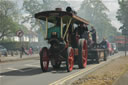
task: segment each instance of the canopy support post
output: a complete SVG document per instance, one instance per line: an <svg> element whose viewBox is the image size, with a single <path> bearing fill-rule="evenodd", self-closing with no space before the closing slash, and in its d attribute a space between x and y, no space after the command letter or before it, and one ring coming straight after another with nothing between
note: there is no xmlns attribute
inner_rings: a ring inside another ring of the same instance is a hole
<svg viewBox="0 0 128 85"><path fill-rule="evenodd" d="M48 32L48 17L46 17L46 34L45 38L47 38L48 34L47 36Z"/></svg>
<svg viewBox="0 0 128 85"><path fill-rule="evenodd" d="M67 33L72 20L72 17L69 22L68 24L67 22L66 30L64 34L63 40L64 39L65 39Z"/></svg>
<svg viewBox="0 0 128 85"><path fill-rule="evenodd" d="M61 16L61 39L63 35L63 18Z"/></svg>

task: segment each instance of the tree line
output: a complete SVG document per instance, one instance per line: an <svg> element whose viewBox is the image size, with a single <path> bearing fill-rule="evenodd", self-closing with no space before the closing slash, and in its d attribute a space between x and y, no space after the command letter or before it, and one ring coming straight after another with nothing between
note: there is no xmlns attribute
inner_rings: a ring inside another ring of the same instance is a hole
<svg viewBox="0 0 128 85"><path fill-rule="evenodd" d="M0 0L0 39L1 39L5 37L13 36L15 35L17 30L20 29L29 30L22 24L28 23L32 26L28 29L31 30L35 30L39 35L40 33L39 27L40 29L39 23L37 23L34 17L34 14L41 11L52 10L53 10L57 7L61 8L65 10L66 7L70 5L67 1L55 0L23 0L23 3L22 8L19 9L17 5L18 4L14 2L16 1L3 0ZM98 36L99 34L99 36L100 41L103 37L105 37L112 41L113 37L119 35L116 28L111 24L111 20L108 18L107 11L109 12L109 11L106 7L101 1L102 0L84 0L81 5L80 9L77 12L79 16L86 19L96 28ZM22 15L26 13L28 15L24 16Z"/></svg>
<svg viewBox="0 0 128 85"><path fill-rule="evenodd" d="M101 0L84 0L82 3L82 4L78 12L80 16L81 16L86 19L90 21L89 22L93 25L91 26L94 26L97 31L99 41L100 39L101 41L104 37L106 38L110 41L113 41L115 37L116 36L121 34L118 32L117 33L117 28L114 27L111 23L111 21L108 17L107 12L109 12L109 8L108 10L107 8L103 3Z"/></svg>
<svg viewBox="0 0 128 85"><path fill-rule="evenodd" d="M118 1L120 8L119 10L118 8L117 15L118 16L116 16L118 20L122 23L122 26L119 28L122 30L127 29L128 31L128 22L127 24L128 20L128 9L127 11L128 7L128 0L118 0Z"/></svg>

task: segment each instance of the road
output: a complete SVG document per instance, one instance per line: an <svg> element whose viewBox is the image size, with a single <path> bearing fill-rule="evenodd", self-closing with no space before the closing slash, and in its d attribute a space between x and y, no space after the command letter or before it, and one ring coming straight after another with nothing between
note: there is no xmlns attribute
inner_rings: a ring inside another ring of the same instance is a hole
<svg viewBox="0 0 128 85"><path fill-rule="evenodd" d="M40 68L40 63L39 59L33 59L29 60L19 61L14 62L0 63L0 85L47 85L51 84L49 85L54 85L58 83L59 82L63 82L67 81L67 80L77 76L81 73L82 74L93 69L94 68L99 67L97 66L104 65L102 64L107 62L102 62L99 64L88 64L86 68L84 69L78 69L78 67L79 66L75 65L73 70L72 72L68 72L65 70L65 66L64 62L61 66L61 69L56 70L52 69L51 64L49 67L49 71L47 72L42 72ZM120 52L112 56L110 56L108 57L108 61L113 60L111 59L117 58L122 55L124 54L121 52Z"/></svg>

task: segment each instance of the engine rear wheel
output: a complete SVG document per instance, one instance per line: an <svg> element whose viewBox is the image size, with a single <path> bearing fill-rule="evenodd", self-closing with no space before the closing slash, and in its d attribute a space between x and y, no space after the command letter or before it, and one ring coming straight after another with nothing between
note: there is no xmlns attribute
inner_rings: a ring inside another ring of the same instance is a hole
<svg viewBox="0 0 128 85"><path fill-rule="evenodd" d="M87 55L88 57L87 45L86 40L82 39L79 41L79 48L78 46L79 51L78 60L78 64L79 68L85 68L87 64Z"/></svg>
<svg viewBox="0 0 128 85"><path fill-rule="evenodd" d="M68 47L67 49L67 53L66 64L67 72L69 72L73 70L74 60L74 52L72 47Z"/></svg>
<svg viewBox="0 0 128 85"><path fill-rule="evenodd" d="M44 49L43 47L40 53L40 63L42 71L44 72L48 71L49 61L48 50L45 46Z"/></svg>

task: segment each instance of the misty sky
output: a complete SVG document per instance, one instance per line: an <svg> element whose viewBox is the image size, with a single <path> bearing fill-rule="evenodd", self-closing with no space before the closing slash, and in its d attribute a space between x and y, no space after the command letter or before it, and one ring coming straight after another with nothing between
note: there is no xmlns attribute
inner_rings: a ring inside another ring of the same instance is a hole
<svg viewBox="0 0 128 85"><path fill-rule="evenodd" d="M116 17L116 13L119 8L118 1L119 0L102 0L103 2L109 10L109 14L108 15L109 17L112 21L112 25L114 26L118 29L119 28L121 24L120 25L119 21L117 21ZM78 10L79 9L81 4L83 0L66 0L64 1L68 1L73 9L76 10ZM23 2L23 0L14 0L12 1L16 1L19 7L23 6L21 5ZM62 0L62 1L63 1L64 0Z"/></svg>
<svg viewBox="0 0 128 85"><path fill-rule="evenodd" d="M112 25L116 27L118 29L120 26L121 25L119 21L117 21L116 17L116 13L119 8L118 1L119 0L102 0L105 5L109 10L108 17L109 15L109 17L112 21ZM65 0L69 2L72 7L76 10L78 10L83 0Z"/></svg>

